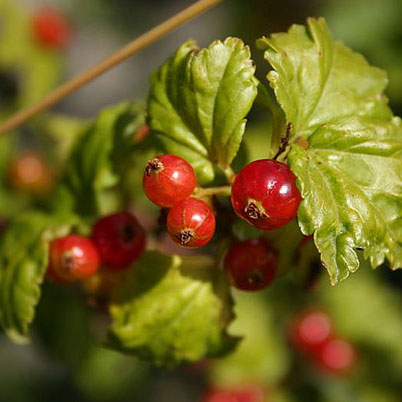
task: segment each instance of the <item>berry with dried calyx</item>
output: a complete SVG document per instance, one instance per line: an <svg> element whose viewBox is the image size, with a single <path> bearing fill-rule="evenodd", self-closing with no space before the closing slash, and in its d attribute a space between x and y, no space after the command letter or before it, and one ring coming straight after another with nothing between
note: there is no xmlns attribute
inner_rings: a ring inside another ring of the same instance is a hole
<svg viewBox="0 0 402 402"><path fill-rule="evenodd" d="M195 248L203 246L211 240L214 234L216 224L214 212L211 207L204 202L195 198L189 197L176 203L169 212L167 219L167 227L169 235L173 241L183 247Z"/></svg>
<svg viewBox="0 0 402 402"><path fill-rule="evenodd" d="M118 270L128 268L134 262L139 259L145 249L145 231L134 216L128 212L121 212L103 217L96 222L92 231L92 237L99 250L102 261L108 268Z"/></svg>
<svg viewBox="0 0 402 402"><path fill-rule="evenodd" d="M232 196L231 194L232 205L237 215L258 229L269 230L275 229L285 225L295 218L301 200L301 196L296 184L296 177L287 165L274 160L264 159L252 162L243 168L237 175L232 186Z"/></svg>
<svg viewBox="0 0 402 402"><path fill-rule="evenodd" d="M277 266L277 260L276 253L264 239L250 239L245 241L237 242L230 247L224 259L224 267L233 285L238 289L252 291L260 290L266 288L275 278Z"/></svg>
<svg viewBox="0 0 402 402"><path fill-rule="evenodd" d="M192 194L196 186L196 177L195 172L191 165L186 161L178 156L170 154L165 154L154 158L147 163L143 177L143 186L146 196L154 203L159 206L166 208L172 207L175 203L184 199Z"/></svg>
<svg viewBox="0 0 402 402"><path fill-rule="evenodd" d="M100 264L100 257L97 249L91 239L77 235L69 235L69 236L58 238L51 242L49 248L49 254L48 277L58 282L72 282L90 277L92 275L98 271Z"/></svg>

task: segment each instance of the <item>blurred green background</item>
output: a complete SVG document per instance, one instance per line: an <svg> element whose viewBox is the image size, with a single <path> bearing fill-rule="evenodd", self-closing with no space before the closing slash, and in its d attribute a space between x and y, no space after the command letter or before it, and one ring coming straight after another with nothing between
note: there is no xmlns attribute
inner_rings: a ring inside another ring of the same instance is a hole
<svg viewBox="0 0 402 402"><path fill-rule="evenodd" d="M168 371L154 368L145 363L103 348L94 335L107 324L102 314L93 315L78 289L72 290L46 284L33 333L34 343L27 346L15 346L0 336L0 402L72 401L77 402L196 402L209 382L221 384L257 380L265 383L270 390L268 401L402 402L402 274L380 270L373 274L363 267L360 273L334 289L330 288L326 276L320 280L317 291L301 296L285 276L269 290L258 295L237 295L239 319L235 329L247 339L235 355L223 361ZM388 71L390 83L387 93L395 113L402 114L402 0L226 0L220 5L176 31L72 95L54 108L56 112L83 118L92 117L103 107L127 99L144 99L147 95L149 76L185 39L194 38L203 46L228 36L239 36L249 44L258 66L266 66L254 44L258 37L287 29L292 23L304 23L307 16L325 16L334 36L365 55L369 62ZM28 0L0 0L0 66L9 68L14 62L18 70L31 78L19 107L33 102L58 83L82 71L127 42L188 5L190 1L178 0L56 0L52 1ZM286 317L302 304L324 305L331 313L339 331L357 344L362 352L362 366L354 378L334 378L324 376L306 363L301 370L293 360L286 335ZM21 13L27 22L36 9L49 5L58 9L69 18L74 30L73 42L63 54L56 55L34 53L20 44L18 37L21 33L13 13ZM256 71L262 80L268 68ZM3 4L12 3L12 13Z"/></svg>

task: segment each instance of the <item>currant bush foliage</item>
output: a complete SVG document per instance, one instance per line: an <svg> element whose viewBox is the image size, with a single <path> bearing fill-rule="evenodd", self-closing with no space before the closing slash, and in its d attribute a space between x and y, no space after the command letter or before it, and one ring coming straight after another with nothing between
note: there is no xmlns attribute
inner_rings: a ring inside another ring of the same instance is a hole
<svg viewBox="0 0 402 402"><path fill-rule="evenodd" d="M40 298L41 288L48 262L48 250L50 241L57 237L66 235L70 232L73 225L77 225L78 218L74 216L55 216L37 212L26 213L15 219L12 225L1 239L0 246L0 262L1 266L0 289L0 324L5 334L17 343L26 343L29 339L28 329L34 318L36 306Z"/></svg>
<svg viewBox="0 0 402 402"><path fill-rule="evenodd" d="M332 41L324 19L309 19L307 28L295 24L287 33L278 34L259 40L259 47L265 50L265 57L274 69L268 75L268 79L285 114L288 122L292 123L291 145L288 157L289 164L297 176L304 200L299 210L299 224L304 234L309 235L314 233L314 241L334 285L359 268L357 249L364 250L364 257L369 258L372 266L377 268L386 258L392 269L402 267L402 184L402 127L400 118L393 116L383 92L388 81L383 71L370 66L362 56L353 52L341 43ZM308 141L303 144L300 139Z"/></svg>
<svg viewBox="0 0 402 402"><path fill-rule="evenodd" d="M147 110L139 104L125 103L105 109L94 122L85 125L65 163L65 172L51 201L43 208L22 214L15 220L0 242L0 326L9 337L19 342L28 341L28 328L33 319L47 263L48 243L52 238L74 232L88 234L89 225L102 215L119 210L138 197L125 180L133 173L140 178L134 159L141 159L149 151L133 141L133 135L147 120L151 129L148 141L154 155L163 151L180 155L194 165L200 185L213 183L222 171L229 170L243 140L247 116L256 98L258 87L273 115L273 132L266 136L266 158L272 157L271 143L278 144L287 127L291 127L288 148L278 157L287 161L298 178L298 184L304 199L299 209L298 222L303 234L314 235L314 242L333 284L345 278L359 267L359 257L365 257L374 268L387 260L392 269L402 266L402 154L402 129L400 119L393 116L383 92L387 82L385 74L342 44L332 40L324 20L309 19L307 27L295 25L286 33L277 34L257 41L272 69L267 77L278 104L269 99L270 89L257 82L249 49L240 39L232 38L214 43L201 51L193 41L186 42L153 74ZM127 277L114 291L110 306L111 324L108 333L108 345L123 352L132 353L161 365L173 366L183 362L197 361L206 356L219 356L233 349L239 339L229 335L228 328L234 316L228 284L214 259L206 256L177 257L148 252L128 270ZM303 272L317 256L311 243L300 251L299 244L302 236L295 222L275 232L260 233L238 220L230 229L237 238L266 237L279 251L279 275L294 267ZM256 340L239 349L230 364L219 366L222 379L236 368L237 361L245 361L264 377L280 378L287 367L278 367L278 372L268 372L269 361L248 361L248 355L265 355L265 349L258 353L259 335L255 334ZM0 147L0 166L4 166L12 147L9 143L6 147ZM0 173L0 195L7 188ZM288 291L287 298L295 297ZM286 361L286 355L277 359Z"/></svg>
<svg viewBox="0 0 402 402"><path fill-rule="evenodd" d="M212 43L208 49L199 50L196 44L192 41L185 42L176 52L153 76L148 106L149 122L151 128L159 138L167 152L178 154L193 164L201 185L210 182L214 179L216 164L225 169L230 165L237 153L245 130L246 122L245 117L250 110L257 93L257 83L254 76L255 68L250 57L250 49L238 38L228 38L224 42L218 41Z"/></svg>
<svg viewBox="0 0 402 402"><path fill-rule="evenodd" d="M64 177L61 184L55 204L65 209L72 210L82 215L92 217L118 210L122 202L120 192L116 190L122 183L125 170L135 148L135 144L133 140L133 135L140 125L145 123L144 108L141 104L128 102L107 108L101 112L95 121L87 127L76 143L67 162Z"/></svg>
<svg viewBox="0 0 402 402"><path fill-rule="evenodd" d="M168 256L153 252L148 252L131 272L129 276L117 289L110 308L112 320L109 336L111 346L126 352L135 352L138 356L153 361L156 365L172 366L185 362L195 362L206 356L218 356L228 352L236 345L237 339L227 334L227 327L233 317L231 309L232 305L228 285L222 272L217 269L214 259L206 256L190 257Z"/></svg>

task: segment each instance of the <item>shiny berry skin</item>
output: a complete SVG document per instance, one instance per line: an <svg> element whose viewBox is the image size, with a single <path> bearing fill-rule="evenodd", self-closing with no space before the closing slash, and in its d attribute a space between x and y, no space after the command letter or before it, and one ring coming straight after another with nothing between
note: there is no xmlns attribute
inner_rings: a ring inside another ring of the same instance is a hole
<svg viewBox="0 0 402 402"><path fill-rule="evenodd" d="M189 197L176 203L169 212L167 219L167 228L169 235L174 242L183 247L196 248L203 246L211 240L214 234L216 225L214 213L211 207L204 202L195 198Z"/></svg>
<svg viewBox="0 0 402 402"><path fill-rule="evenodd" d="M66 19L62 14L55 10L50 8L46 8L37 11L32 20L32 28L35 39L41 44L54 49L61 50L67 46L71 38L71 29Z"/></svg>
<svg viewBox="0 0 402 402"><path fill-rule="evenodd" d="M131 214L127 212L121 212L103 217L97 221L93 227L92 233L92 237L100 253L102 261L107 267L113 270L122 270L127 268L134 262L140 258L145 248L146 239L144 230L135 217Z"/></svg>
<svg viewBox="0 0 402 402"><path fill-rule="evenodd" d="M230 390L231 389L221 389L217 388L208 390L204 396L202 402L264 402L264 396L262 391L260 387L254 386L248 386L246 387L238 388Z"/></svg>
<svg viewBox="0 0 402 402"><path fill-rule="evenodd" d="M146 196L154 203L159 206L166 208L172 207L175 203L184 199L192 194L196 186L196 177L195 172L191 165L183 159L175 155L169 154L165 154L154 158L147 163L143 177L143 186Z"/></svg>
<svg viewBox="0 0 402 402"><path fill-rule="evenodd" d="M272 230L284 226L296 217L298 208L301 201L301 196L296 184L296 177L287 165L274 160L265 159L252 162L244 167L237 175L232 186L232 205L237 215L241 218L247 221L250 225L262 230Z"/></svg>
<svg viewBox="0 0 402 402"><path fill-rule="evenodd" d="M96 247L91 239L77 235L70 235L68 236L56 239L51 242L49 248L49 264L48 268L49 276L57 281L73 282L78 280L87 278L96 273L100 266L100 257Z"/></svg>
<svg viewBox="0 0 402 402"><path fill-rule="evenodd" d="M54 180L50 168L45 160L36 152L25 152L20 155L11 162L9 169L9 179L10 185L20 191L37 195L42 195L46 193L51 189Z"/></svg>
<svg viewBox="0 0 402 402"><path fill-rule="evenodd" d="M250 291L256 291L266 288L274 279L276 274L277 264L276 252L269 245L264 239L250 239L248 240L239 242L232 245L226 254L224 260L224 267L233 285L238 289Z"/></svg>
<svg viewBox="0 0 402 402"><path fill-rule="evenodd" d="M317 365L326 372L337 375L347 374L355 368L358 357L355 347L348 341L335 337L331 337L321 344L321 345L316 352L313 357Z"/></svg>
<svg viewBox="0 0 402 402"><path fill-rule="evenodd" d="M332 323L330 317L324 311L311 309L303 312L296 318L291 328L290 336L293 343L301 352L314 353L331 337L332 331Z"/></svg>

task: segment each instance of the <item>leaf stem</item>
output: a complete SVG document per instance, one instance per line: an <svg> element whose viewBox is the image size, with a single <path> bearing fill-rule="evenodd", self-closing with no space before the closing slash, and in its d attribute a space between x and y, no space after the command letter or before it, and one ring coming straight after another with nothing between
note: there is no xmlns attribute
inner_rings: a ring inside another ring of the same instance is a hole
<svg viewBox="0 0 402 402"><path fill-rule="evenodd" d="M0 125L0 135L13 130L23 124L28 120L49 108L80 88L136 53L155 42L173 30L224 0L200 0L147 32L131 42L99 63L62 85L38 102L31 106L22 110L11 117Z"/></svg>
<svg viewBox="0 0 402 402"><path fill-rule="evenodd" d="M222 170L225 175L228 182L228 183L232 184L234 180L235 176L233 169L229 166L225 168L222 168Z"/></svg>
<svg viewBox="0 0 402 402"><path fill-rule="evenodd" d="M221 187L217 187L203 188L197 187L194 192L194 196L197 197L201 197L199 198L206 197L216 195L230 196L231 194L231 186L219 186Z"/></svg>

